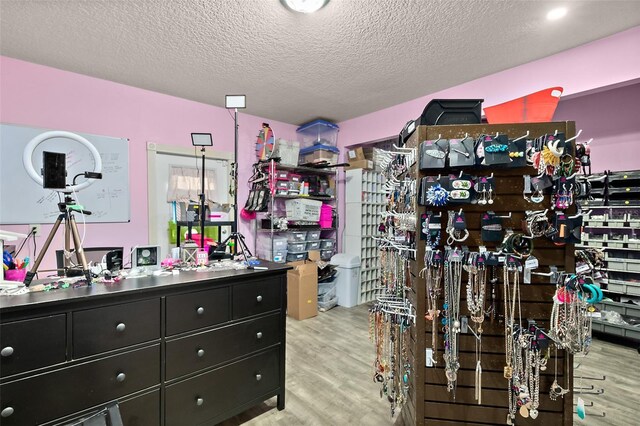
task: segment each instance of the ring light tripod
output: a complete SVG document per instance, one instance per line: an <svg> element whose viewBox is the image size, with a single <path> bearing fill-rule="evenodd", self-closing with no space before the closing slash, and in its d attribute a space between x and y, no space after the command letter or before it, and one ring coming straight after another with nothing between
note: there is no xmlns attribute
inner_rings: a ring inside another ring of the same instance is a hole
<svg viewBox="0 0 640 426"><path fill-rule="evenodd" d="M89 284L91 283L91 275L81 243L80 235L77 226L73 213L76 212L87 215L91 215L91 212L83 209L72 200L70 192L65 192L64 202L57 203L60 213L49 234L41 250L36 259L32 269L27 273L23 282L28 287L34 278L41 263L52 241L62 222L64 221L65 253L69 253L71 246L71 238L73 240L76 256L78 261L82 266L82 271ZM65 271L66 269L66 256L65 258Z"/></svg>
<svg viewBox="0 0 640 426"><path fill-rule="evenodd" d="M83 275L87 278L88 284L91 285L91 275L81 242L80 236L73 212L90 215L90 211L84 210L82 206L77 205L71 196L72 192L80 190L92 184L95 179L101 179L102 163L100 155L96 148L85 138L74 133L62 131L48 131L37 136L30 141L25 148L23 155L23 164L30 177L37 183L45 187L45 182L42 176L36 172L32 162L32 156L36 147L46 140L56 138L64 138L74 140L87 148L92 155L95 164L93 172L80 173L73 178L73 184L69 186L50 188L64 194L64 201L58 204L59 214L31 270L27 273L23 282L28 287L31 283L55 235L61 224L65 222L65 251L69 252L71 245L71 239L73 239L77 260L82 266ZM89 180L76 185L75 179L81 175ZM63 165L62 173L66 176L66 172Z"/></svg>

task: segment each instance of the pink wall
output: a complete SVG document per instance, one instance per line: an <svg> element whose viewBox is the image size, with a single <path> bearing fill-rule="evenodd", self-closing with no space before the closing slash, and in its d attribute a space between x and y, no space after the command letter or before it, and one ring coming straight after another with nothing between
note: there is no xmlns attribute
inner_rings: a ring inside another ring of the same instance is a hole
<svg viewBox="0 0 640 426"><path fill-rule="evenodd" d="M190 132L211 132L214 138L214 149L222 151L233 151L234 128L232 119L225 109L35 64L0 56L0 122L128 138L130 142L130 166L131 222L120 224L92 224L87 227L85 246L125 245L125 250L134 245L148 243L148 237L146 144L149 140L161 144L191 147ZM248 192L247 182L254 157L255 139L263 121L269 122L279 138L294 139L296 126L245 114L239 114L239 205L244 205ZM248 239L249 247L253 247L253 233L247 223L241 223L240 229ZM48 254L41 269L55 267L54 250ZM23 226L6 227L17 232L24 232L27 227ZM61 234L53 245L62 247ZM51 226L42 226L42 233L48 233ZM41 237L38 242L39 248L45 239Z"/></svg>
<svg viewBox="0 0 640 426"><path fill-rule="evenodd" d="M584 137L579 138L579 141L585 141L591 138L595 140L591 143L592 169L593 173L605 170L612 170L616 171L640 169L640 158L637 154L637 150L640 143L640 108L638 104L640 97L640 82L633 85L560 101L554 117L557 120L575 120L577 129L582 129Z"/></svg>
<svg viewBox="0 0 640 426"><path fill-rule="evenodd" d="M339 123L340 129L340 146L346 146L397 135L406 122L419 116L428 102L435 98L477 98L485 100L484 105L489 106L501 103L548 87L559 86L564 87L564 97L640 78L640 26L623 32L535 61L481 78L372 113Z"/></svg>
<svg viewBox="0 0 640 426"><path fill-rule="evenodd" d="M640 79L640 27L635 27L623 32L538 60L481 78L372 113L338 123L340 127L339 146L342 148L397 135L406 122L419 116L429 101L438 98L471 98L484 99L484 106L495 105L548 87L559 86L564 87L564 97ZM613 156L605 156L604 160L596 160L599 168L618 169ZM344 200L344 185L339 185L339 197ZM640 168L640 162L635 160L636 165L628 168ZM587 134L586 127L583 135L588 138L596 136ZM629 158L625 164L631 165L634 161ZM344 218L344 205L340 213ZM601 152L600 148L595 148L596 152ZM345 176L341 173L342 183ZM563 119L576 119L570 117ZM599 145L605 147L605 143Z"/></svg>

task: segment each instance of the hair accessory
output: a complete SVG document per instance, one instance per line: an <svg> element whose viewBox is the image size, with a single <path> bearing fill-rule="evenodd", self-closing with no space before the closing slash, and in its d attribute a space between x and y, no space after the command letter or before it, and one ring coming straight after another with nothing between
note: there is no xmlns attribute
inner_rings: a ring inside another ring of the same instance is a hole
<svg viewBox="0 0 640 426"><path fill-rule="evenodd" d="M485 152L492 153L504 152L508 151L508 145L504 144L493 144L486 146L484 149Z"/></svg>
<svg viewBox="0 0 640 426"><path fill-rule="evenodd" d="M449 197L449 192L445 189L439 184L436 184L428 189L426 196L426 201L428 205L437 206L443 206L447 204Z"/></svg>

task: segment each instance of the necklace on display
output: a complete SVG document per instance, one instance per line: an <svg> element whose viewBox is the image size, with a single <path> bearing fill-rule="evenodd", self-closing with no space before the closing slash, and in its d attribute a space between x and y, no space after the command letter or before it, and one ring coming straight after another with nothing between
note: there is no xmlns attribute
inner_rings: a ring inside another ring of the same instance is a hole
<svg viewBox="0 0 640 426"><path fill-rule="evenodd" d="M448 383L447 390L454 393L455 399L455 387L457 380L457 373L460 367L459 358L459 335L461 326L460 321L460 296L462 277L463 259L463 255L459 250L455 249L448 252L445 264L445 287L444 285L445 301L443 308L445 315L443 321L445 336L445 351L444 355L445 367L445 373Z"/></svg>
<svg viewBox="0 0 640 426"><path fill-rule="evenodd" d="M442 254L439 250L426 250L424 259L425 261L425 268L420 272L425 277L427 301L427 311L424 319L432 322L431 332L432 336L432 351L433 355L431 360L434 365L437 363L437 323L440 312L437 308L437 304L441 293L442 265L443 261Z"/></svg>
<svg viewBox="0 0 640 426"><path fill-rule="evenodd" d="M470 313L470 317L475 326L475 356L476 360L475 383L475 398L479 405L481 404L482 374L481 360L482 346L482 324L485 318L486 277L486 266L484 254L475 253L470 255L466 267L468 273L467 294L467 306Z"/></svg>

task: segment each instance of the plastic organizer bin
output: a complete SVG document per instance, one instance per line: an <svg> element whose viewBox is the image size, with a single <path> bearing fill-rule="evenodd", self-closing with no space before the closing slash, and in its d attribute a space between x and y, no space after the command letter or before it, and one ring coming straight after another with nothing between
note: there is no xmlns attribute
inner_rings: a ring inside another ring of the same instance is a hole
<svg viewBox="0 0 640 426"><path fill-rule="evenodd" d="M299 158L300 144L298 141L290 141L282 139L276 139L273 154L273 158L280 158L280 164L282 165L297 166Z"/></svg>
<svg viewBox="0 0 640 426"><path fill-rule="evenodd" d="M306 260L307 258L307 252L305 251L303 252L288 252L286 257L286 261L289 262L299 261Z"/></svg>
<svg viewBox="0 0 640 426"><path fill-rule="evenodd" d="M308 245L304 242L289 242L287 247L289 251L294 252L302 252L306 250L306 245Z"/></svg>
<svg viewBox="0 0 640 426"><path fill-rule="evenodd" d="M320 248L323 249L329 249L333 250L335 245L335 240L333 239L322 239L320 244Z"/></svg>
<svg viewBox="0 0 640 426"><path fill-rule="evenodd" d="M256 248L259 250L272 250L278 251L287 250L288 246L288 242L286 237L282 236L275 236L274 234L273 239L266 235L259 235L257 241Z"/></svg>
<svg viewBox="0 0 640 426"><path fill-rule="evenodd" d="M282 250L276 250L272 252L270 249L261 249L259 248L255 251L258 258L270 261L277 263L285 263L287 260L288 252L286 249Z"/></svg>
<svg viewBox="0 0 640 426"><path fill-rule="evenodd" d="M337 298L337 290L336 286L333 282L331 287L326 288L324 293L318 293L318 301L321 302L328 302L333 299Z"/></svg>
<svg viewBox="0 0 640 426"><path fill-rule="evenodd" d="M334 280L327 282L319 282L318 285L318 295L321 295L326 293L332 289L333 288L337 290L336 286L336 282L337 281Z"/></svg>
<svg viewBox="0 0 640 426"><path fill-rule="evenodd" d="M337 164L339 155L339 149L332 146L326 145L314 145L300 150L300 158L299 163L302 164L313 162L322 161L326 161L331 164Z"/></svg>
<svg viewBox="0 0 640 426"><path fill-rule="evenodd" d="M291 231L286 233L286 238L288 242L306 242L307 236L307 231Z"/></svg>
<svg viewBox="0 0 640 426"><path fill-rule="evenodd" d="M319 240L320 238L320 231L318 230L314 230L312 231L308 231L307 234L307 240Z"/></svg>
<svg viewBox="0 0 640 426"><path fill-rule="evenodd" d="M301 126L296 130L298 139L303 147L308 147L314 145L320 144L333 146L337 146L337 142L339 129L339 126L333 123L323 120L315 120Z"/></svg>
<svg viewBox="0 0 640 426"><path fill-rule="evenodd" d="M303 221L318 222L320 218L320 213L322 204L322 201L300 198L287 200L285 202L287 219L291 221Z"/></svg>
<svg viewBox="0 0 640 426"><path fill-rule="evenodd" d="M314 241L307 241L306 244L306 248L305 248L307 251L312 250L319 250L320 248L320 241L318 240Z"/></svg>
<svg viewBox="0 0 640 426"><path fill-rule="evenodd" d="M321 208L319 223L321 228L331 228L333 224L333 208L331 205L324 203Z"/></svg>
<svg viewBox="0 0 640 426"><path fill-rule="evenodd" d="M320 250L320 256L321 260L326 261L330 261L334 253L334 250L332 249L328 250L327 249L323 250Z"/></svg>
<svg viewBox="0 0 640 426"><path fill-rule="evenodd" d="M338 300L337 295L336 297L330 300L325 302L323 301L318 301L318 309L321 311L325 311L329 310L334 307L338 305Z"/></svg>

